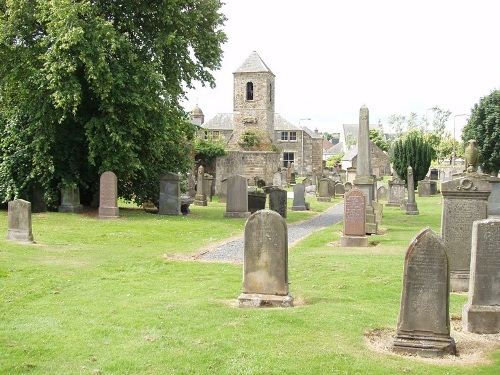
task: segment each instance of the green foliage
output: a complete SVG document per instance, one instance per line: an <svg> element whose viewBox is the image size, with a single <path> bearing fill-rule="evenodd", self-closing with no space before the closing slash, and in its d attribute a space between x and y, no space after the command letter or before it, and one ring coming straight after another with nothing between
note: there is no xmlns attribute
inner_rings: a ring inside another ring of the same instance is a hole
<svg viewBox="0 0 500 375"><path fill-rule="evenodd" d="M213 0L146 2L75 1L65 0L31 2L14 0L3 3L0 9L0 129L2 139L0 146L0 199L5 202L13 197L26 198L33 186L42 185L49 199L56 200L60 186L76 183L87 197L97 190L99 174L109 169L118 175L120 196L140 202L156 197L158 193L158 177L167 171L183 172L189 169L194 130L179 102L187 88L192 88L197 81L214 86L215 82L211 71L219 68L222 54L221 45L227 38L220 28L226 19L219 11L221 2Z"/></svg>
<svg viewBox="0 0 500 375"><path fill-rule="evenodd" d="M203 158L207 163L211 163L217 157L226 155L227 153L225 149L224 143L220 139L216 139L210 138L208 139L196 138L194 146L194 151L198 158Z"/></svg>
<svg viewBox="0 0 500 375"><path fill-rule="evenodd" d="M261 141L260 137L255 131L249 130L243 133L238 144L242 147L247 149L257 147L260 145L260 141Z"/></svg>
<svg viewBox="0 0 500 375"><path fill-rule="evenodd" d="M413 175L415 187L418 185L418 181L424 179L430 167L432 156L432 149L429 143L424 138L419 131L414 130L414 131L409 132L403 137L396 141L394 145L392 160L394 169L399 177L407 181L408 177L407 169L410 165L413 169Z"/></svg>
<svg viewBox="0 0 500 375"><path fill-rule="evenodd" d="M341 164L344 154L342 151L342 153L329 157L326 162L326 167L333 167L336 165Z"/></svg>
<svg viewBox="0 0 500 375"><path fill-rule="evenodd" d="M386 141L384 137L383 131L375 129L370 129L370 135L369 133L370 139L370 140L378 146L382 151L386 151L387 153L390 149L390 143Z"/></svg>
<svg viewBox="0 0 500 375"><path fill-rule="evenodd" d="M484 172L497 174L500 169L500 90L494 90L488 95L480 99L480 101L474 105L471 116L462 133L462 138L465 145L471 139L476 139L480 154L480 164Z"/></svg>

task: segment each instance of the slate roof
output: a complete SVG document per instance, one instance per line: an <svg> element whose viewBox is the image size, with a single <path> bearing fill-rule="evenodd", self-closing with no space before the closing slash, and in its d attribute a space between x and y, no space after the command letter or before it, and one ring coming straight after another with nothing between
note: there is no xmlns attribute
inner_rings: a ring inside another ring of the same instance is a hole
<svg viewBox="0 0 500 375"><path fill-rule="evenodd" d="M333 155L337 155L342 153L343 151L343 144L344 143L340 142L331 147L325 151L326 154Z"/></svg>
<svg viewBox="0 0 500 375"><path fill-rule="evenodd" d="M234 128L233 117L233 113L218 113L217 115L202 125L202 128L212 130L233 130Z"/></svg>
<svg viewBox="0 0 500 375"><path fill-rule="evenodd" d="M268 66L264 62L261 58L254 50L251 54L243 63L234 73L249 73L266 72L270 73L274 75Z"/></svg>

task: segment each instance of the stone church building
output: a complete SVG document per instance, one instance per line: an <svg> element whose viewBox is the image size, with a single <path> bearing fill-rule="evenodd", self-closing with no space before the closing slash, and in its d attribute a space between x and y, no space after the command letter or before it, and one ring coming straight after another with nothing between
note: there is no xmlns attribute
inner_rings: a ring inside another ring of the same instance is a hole
<svg viewBox="0 0 500 375"><path fill-rule="evenodd" d="M312 131L305 127L296 126L275 112L275 75L264 62L257 53L253 52L234 73L233 113L220 113L205 123L204 116L198 105L191 113L192 122L202 127L197 136L208 138L221 139L225 142L228 155L217 158L215 171L216 185L216 192L221 180L233 174L239 174L247 177L249 184L253 184L255 176L264 180L271 186L273 174L282 168L287 168L293 161L295 173L300 176L322 170L322 149L323 139L316 131Z"/></svg>

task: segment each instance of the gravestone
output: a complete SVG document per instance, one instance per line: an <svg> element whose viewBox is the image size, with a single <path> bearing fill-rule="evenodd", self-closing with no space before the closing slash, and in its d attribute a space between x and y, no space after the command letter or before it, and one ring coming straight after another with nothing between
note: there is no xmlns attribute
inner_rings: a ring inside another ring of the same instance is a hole
<svg viewBox="0 0 500 375"><path fill-rule="evenodd" d="M330 197L335 197L335 188L336 182L330 178L328 178L328 193Z"/></svg>
<svg viewBox="0 0 500 375"><path fill-rule="evenodd" d="M318 196L317 201L320 202L331 202L331 199L329 185L331 180L327 178L322 178L319 183Z"/></svg>
<svg viewBox="0 0 500 375"><path fill-rule="evenodd" d="M382 224L383 210L383 204L380 203L376 201L372 201L372 205L374 209L375 219L377 225L381 225Z"/></svg>
<svg viewBox="0 0 500 375"><path fill-rule="evenodd" d="M471 265L468 301L463 307L462 312L462 321L464 330L470 332L484 334L492 334L500 332L500 218L479 220L473 223L472 238Z"/></svg>
<svg viewBox="0 0 500 375"><path fill-rule="evenodd" d="M430 181L430 193L431 197L433 195L437 195L437 181Z"/></svg>
<svg viewBox="0 0 500 375"><path fill-rule="evenodd" d="M282 183L281 187L288 187L288 182L287 178L288 174L288 169L286 168L282 168L281 171L281 179Z"/></svg>
<svg viewBox="0 0 500 375"><path fill-rule="evenodd" d="M345 188L345 192L347 192L351 190L352 188L352 183L350 182L345 182L344 186Z"/></svg>
<svg viewBox="0 0 500 375"><path fill-rule="evenodd" d="M346 174L347 174L346 170L341 169L339 172L341 180L341 181L344 185L347 181L347 179Z"/></svg>
<svg viewBox="0 0 500 375"><path fill-rule="evenodd" d="M398 178L388 181L388 199L387 206L400 206L401 202L401 200L405 198L405 185L404 181Z"/></svg>
<svg viewBox="0 0 500 375"><path fill-rule="evenodd" d="M491 216L500 216L500 178L492 176L490 176L489 179L491 186L492 190L490 195L488 199L488 215Z"/></svg>
<svg viewBox="0 0 500 375"><path fill-rule="evenodd" d="M293 200L292 211L304 211L306 210L305 197L305 188L303 184L300 183L295 185L293 190L294 196Z"/></svg>
<svg viewBox="0 0 500 375"><path fill-rule="evenodd" d="M365 232L365 209L366 201L364 193L360 189L353 188L345 194L344 205L344 223L343 234L341 238L341 247L364 247L368 246L368 241Z"/></svg>
<svg viewBox="0 0 500 375"><path fill-rule="evenodd" d="M218 202L221 203L227 203L227 178L224 178L221 182L219 194L218 198Z"/></svg>
<svg viewBox="0 0 500 375"><path fill-rule="evenodd" d="M345 193L345 188L343 184L341 183L337 183L336 185L335 183L335 188L334 193L335 197L340 196L338 197L343 197Z"/></svg>
<svg viewBox="0 0 500 375"><path fill-rule="evenodd" d="M205 174L204 177L204 191L207 201L212 202L212 198L213 184L214 177L213 176L209 174Z"/></svg>
<svg viewBox="0 0 500 375"><path fill-rule="evenodd" d="M348 167L346 171L347 178L347 182L351 182L352 183L356 178L357 177L356 168L352 167Z"/></svg>
<svg viewBox="0 0 500 375"><path fill-rule="evenodd" d="M267 306L278 307L293 307L293 298L289 293L288 264L288 237L286 221L277 212L269 210L261 210L250 216L245 225L243 284L242 293L238 299L240 307L263 307Z"/></svg>
<svg viewBox="0 0 500 375"><path fill-rule="evenodd" d="M279 213L282 217L286 219L287 215L287 191L280 189L273 189L269 192L269 209Z"/></svg>
<svg viewBox="0 0 500 375"><path fill-rule="evenodd" d="M430 171L430 180L432 180L434 181L439 179L439 173L438 169L434 168L431 168Z"/></svg>
<svg viewBox="0 0 500 375"><path fill-rule="evenodd" d="M421 197L427 197L431 196L431 181L425 179L425 180L418 181L418 196Z"/></svg>
<svg viewBox="0 0 500 375"><path fill-rule="evenodd" d="M387 198L387 188L384 186L380 186L377 190L377 195L379 200L386 200Z"/></svg>
<svg viewBox="0 0 500 375"><path fill-rule="evenodd" d="M178 174L169 172L164 175L160 178L160 192L159 207L158 214L163 215L182 215L181 204L180 177Z"/></svg>
<svg viewBox="0 0 500 375"><path fill-rule="evenodd" d="M119 209L117 203L118 196L117 189L117 178L115 174L111 171L107 171L102 174L100 178L99 195L99 205L98 214L99 218L119 218Z"/></svg>
<svg viewBox="0 0 500 375"><path fill-rule="evenodd" d="M316 185L308 185L310 186L305 186L305 197L313 198L316 197Z"/></svg>
<svg viewBox="0 0 500 375"><path fill-rule="evenodd" d="M265 193L257 191L248 191L248 211L252 214L257 211L265 208L266 203L266 199L267 197Z"/></svg>
<svg viewBox="0 0 500 375"><path fill-rule="evenodd" d="M469 285L469 279L471 256L471 243L473 222L477 220L482 220L488 218L488 197L491 191L491 187L487 176L473 173L442 183L441 188L443 200L442 209L441 234L448 249L450 260L451 284L451 290L454 292L467 292Z"/></svg>
<svg viewBox="0 0 500 375"><path fill-rule="evenodd" d="M408 188L408 200L406 204L406 214L409 215L418 215L419 213L415 199L415 190L413 176L413 170L411 166L409 166L408 169L408 180L407 184Z"/></svg>
<svg viewBox="0 0 500 375"><path fill-rule="evenodd" d="M307 176L307 177L303 179L302 184L306 187L313 185L313 184L311 176Z"/></svg>
<svg viewBox="0 0 500 375"><path fill-rule="evenodd" d="M240 175L233 175L228 177L227 186L227 197L226 212L224 213L224 217L237 218L242 218L249 217L250 213L248 210L248 192L247 181L245 177Z"/></svg>
<svg viewBox="0 0 500 375"><path fill-rule="evenodd" d="M450 336L449 299L449 271L448 258L445 244L437 234L429 228L425 228L412 240L405 257L400 311L396 333L393 343L392 349L397 352L417 354L423 357L435 357L456 353L456 346L454 340Z"/></svg>
<svg viewBox="0 0 500 375"><path fill-rule="evenodd" d="M198 206L207 206L207 198L205 192L204 183L205 185L205 177L204 168L201 164L198 169L197 182L197 192L195 196L195 199L194 204Z"/></svg>
<svg viewBox="0 0 500 375"><path fill-rule="evenodd" d="M400 208L401 210L405 210L406 212L406 207L408 200L407 198L403 198L402 200L401 198L400 204Z"/></svg>
<svg viewBox="0 0 500 375"><path fill-rule="evenodd" d="M83 207L80 203L80 196L78 187L73 188L69 187L61 189L61 205L58 207L58 211L62 213L80 213L83 211Z"/></svg>
<svg viewBox="0 0 500 375"><path fill-rule="evenodd" d="M273 186L280 188L282 187L281 171L278 171L273 174Z"/></svg>
<svg viewBox="0 0 500 375"><path fill-rule="evenodd" d="M8 202L8 225L7 240L22 242L33 242L31 211L31 203L27 201L18 199Z"/></svg>

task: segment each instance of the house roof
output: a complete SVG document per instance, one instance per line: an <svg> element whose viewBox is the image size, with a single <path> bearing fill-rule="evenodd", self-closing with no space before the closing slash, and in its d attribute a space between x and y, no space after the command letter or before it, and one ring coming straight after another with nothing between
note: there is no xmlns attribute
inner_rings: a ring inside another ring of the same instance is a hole
<svg viewBox="0 0 500 375"><path fill-rule="evenodd" d="M356 155L357 157L358 151L358 144L354 145L352 149L346 154L344 156L342 159L344 161L352 161L352 160Z"/></svg>
<svg viewBox="0 0 500 375"><path fill-rule="evenodd" d="M261 58L254 50L251 54L243 63L234 73L255 73L266 72L270 73L274 75L268 66L264 62Z"/></svg>
<svg viewBox="0 0 500 375"><path fill-rule="evenodd" d="M234 130L233 113L218 113L217 115L208 121L201 126L205 129L220 130Z"/></svg>
<svg viewBox="0 0 500 375"><path fill-rule="evenodd" d="M343 151L343 143L339 142L331 147L325 151L326 154L333 155L337 155L342 153Z"/></svg>
<svg viewBox="0 0 500 375"><path fill-rule="evenodd" d="M333 147L334 146L331 142L326 139L323 139L323 149L326 150L327 150Z"/></svg>

